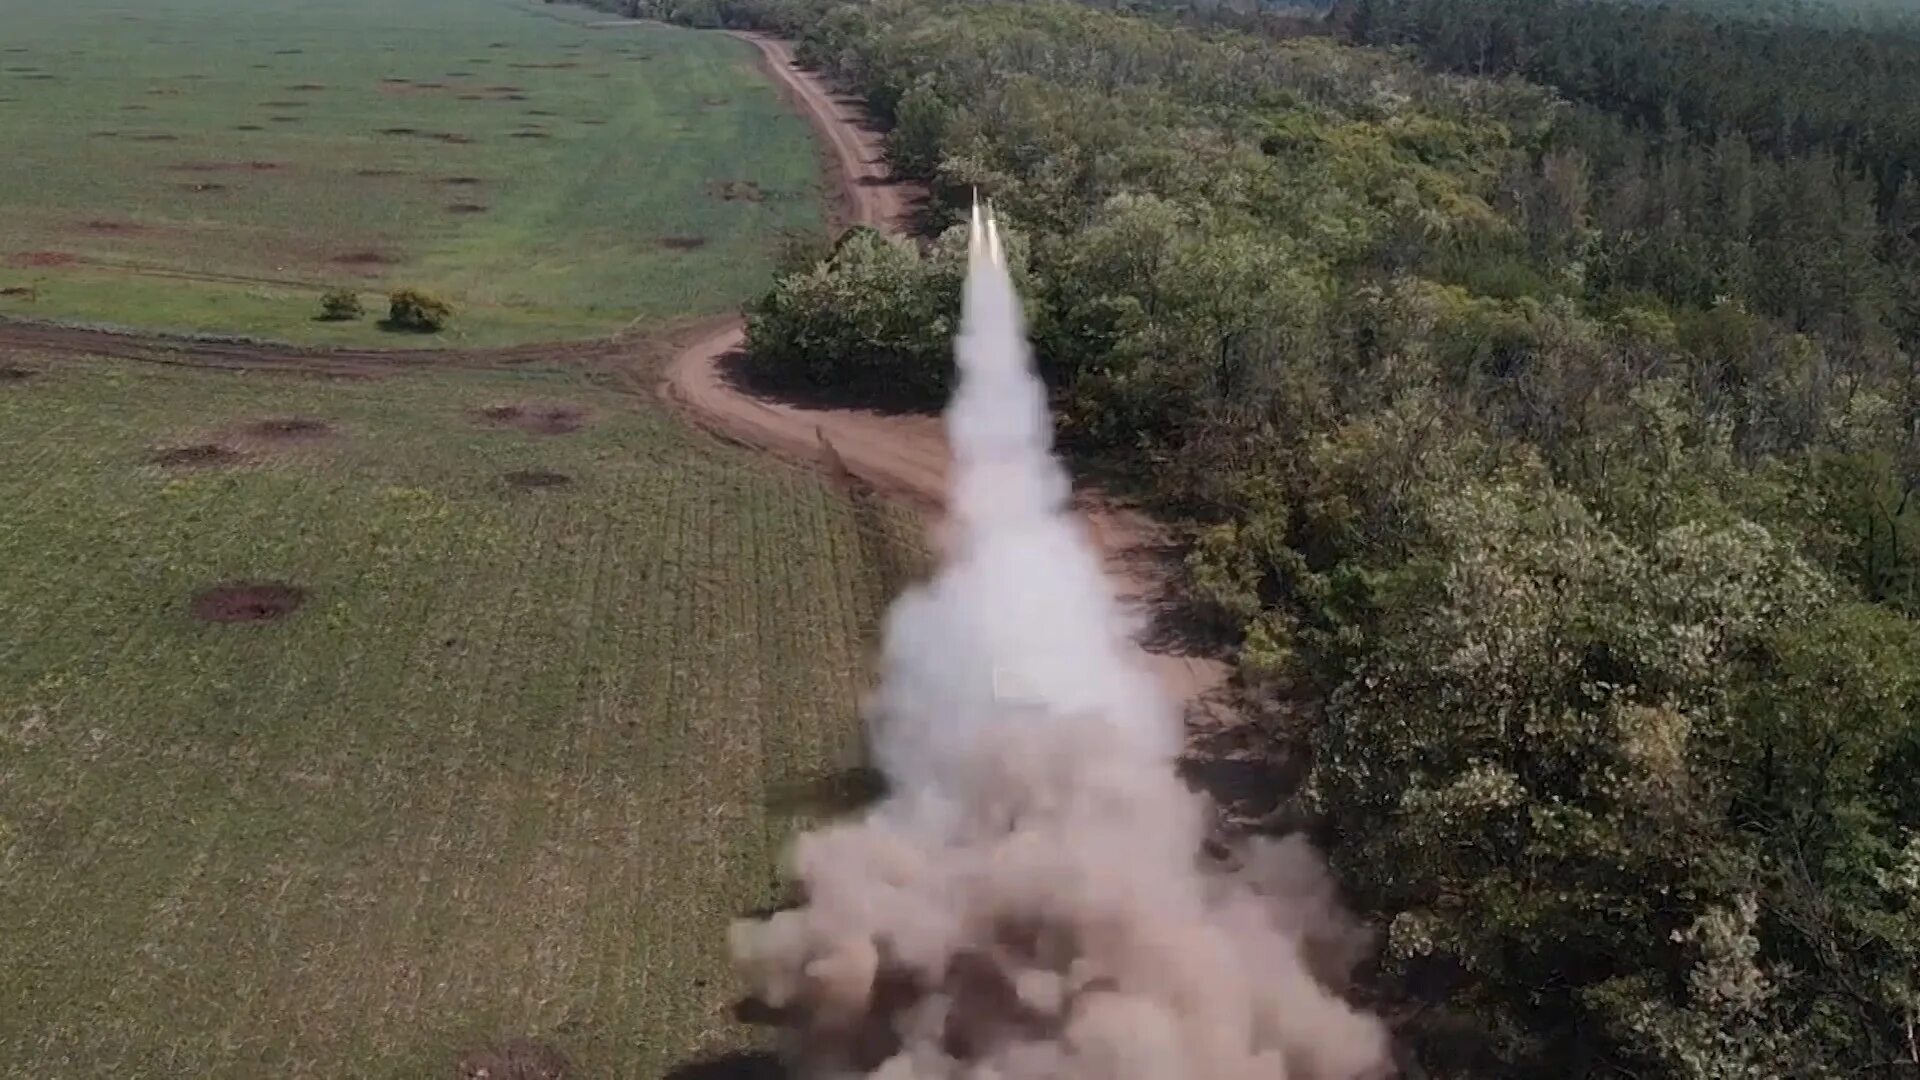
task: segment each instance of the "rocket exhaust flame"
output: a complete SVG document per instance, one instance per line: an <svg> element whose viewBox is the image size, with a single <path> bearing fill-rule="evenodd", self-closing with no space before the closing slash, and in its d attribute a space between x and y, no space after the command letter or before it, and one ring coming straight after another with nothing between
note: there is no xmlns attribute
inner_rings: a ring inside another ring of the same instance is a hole
<svg viewBox="0 0 1920 1080"><path fill-rule="evenodd" d="M1287 841L1250 847L1231 870L1203 860L1206 808L1173 771L1183 734L1174 706L1136 662L1126 621L1068 503L1069 479L1051 455L1051 424L993 213L976 205L969 226L971 259L956 350L961 379L946 416L954 462L948 504L956 543L932 580L903 594L888 616L871 741L892 793L863 817L800 837L790 859L806 904L763 921L736 924L731 940L736 962L760 999L787 1019L790 1059L802 1076L935 1080L1348 1080L1387 1074L1384 1029L1317 982L1308 967L1352 970L1357 930L1334 903L1332 885L1306 845Z"/></svg>

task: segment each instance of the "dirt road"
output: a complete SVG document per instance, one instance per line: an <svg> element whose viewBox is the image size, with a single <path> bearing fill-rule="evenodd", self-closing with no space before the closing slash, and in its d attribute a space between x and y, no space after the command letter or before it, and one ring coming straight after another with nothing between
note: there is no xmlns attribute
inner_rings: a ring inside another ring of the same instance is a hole
<svg viewBox="0 0 1920 1080"><path fill-rule="evenodd" d="M847 472L884 493L927 510L937 524L949 455L939 417L797 403L748 388L734 373L733 358L745 338L738 324L717 330L679 353L666 368L663 391L705 426L729 438L798 461L819 465L825 443ZM1092 542L1100 549L1118 594L1140 614L1143 656L1177 699L1186 703L1190 719L1221 718L1228 673L1224 665L1182 645L1178 617L1170 600L1174 552L1163 527L1092 490L1077 499ZM889 177L880 136L869 124L859 104L840 96L796 64L789 44L755 34L737 34L759 48L765 66L818 131L832 161L842 222L901 232L913 211L915 192Z"/></svg>

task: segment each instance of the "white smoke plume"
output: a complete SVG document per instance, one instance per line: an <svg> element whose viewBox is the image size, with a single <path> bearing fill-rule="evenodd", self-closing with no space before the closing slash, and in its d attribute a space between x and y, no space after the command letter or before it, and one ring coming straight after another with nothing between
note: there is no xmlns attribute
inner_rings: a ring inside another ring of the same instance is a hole
<svg viewBox="0 0 1920 1080"><path fill-rule="evenodd" d="M790 1062L802 1077L876 1076L885 1080L1343 1080L1388 1074L1385 1029L1317 982L1311 970L1348 930L1322 869L1306 846L1283 843L1250 850L1233 871L1202 858L1208 809L1174 772L1183 734L1178 713L1137 659L1123 614L1068 503L1069 479L1051 455L1051 423L993 223L977 217L957 355L960 381L946 416L953 457L948 552L934 579L900 597L885 624L882 683L872 703L872 746L890 793L863 817L800 837L791 859L805 905L733 929L735 961L760 1000L785 1018Z"/></svg>

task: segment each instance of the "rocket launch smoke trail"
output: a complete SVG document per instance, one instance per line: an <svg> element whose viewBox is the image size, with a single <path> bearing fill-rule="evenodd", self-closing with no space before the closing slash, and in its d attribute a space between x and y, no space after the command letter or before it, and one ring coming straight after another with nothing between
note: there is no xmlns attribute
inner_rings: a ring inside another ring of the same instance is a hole
<svg viewBox="0 0 1920 1080"><path fill-rule="evenodd" d="M1181 722L1152 676L1137 665L1123 614L1068 505L1069 480L1051 453L1051 425L995 224L975 210L961 333L955 347L961 381L946 415L953 458L949 505L952 548L932 581L901 596L886 623L882 683L873 701L873 747L891 794L863 818L802 836L792 855L805 906L734 928L733 953L757 995L789 1018L790 1058L804 1077L878 1076L890 1080L1344 1080L1385 1074L1385 1032L1315 980L1306 957L1350 930L1312 853L1286 842L1249 850L1231 873L1201 861L1206 807L1176 778Z"/></svg>

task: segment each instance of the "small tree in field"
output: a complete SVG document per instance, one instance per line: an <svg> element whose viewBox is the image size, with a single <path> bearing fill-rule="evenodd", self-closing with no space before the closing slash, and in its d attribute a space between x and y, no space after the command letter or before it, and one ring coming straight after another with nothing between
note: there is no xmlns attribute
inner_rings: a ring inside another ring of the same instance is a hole
<svg viewBox="0 0 1920 1080"><path fill-rule="evenodd" d="M351 290L340 289L326 292L321 299L321 312L319 318L324 321L350 321L358 319L364 315L364 308L358 294Z"/></svg>
<svg viewBox="0 0 1920 1080"><path fill-rule="evenodd" d="M446 301L418 289L400 289L391 294L389 315L385 325L391 329L434 334L445 328L452 315L452 308Z"/></svg>

